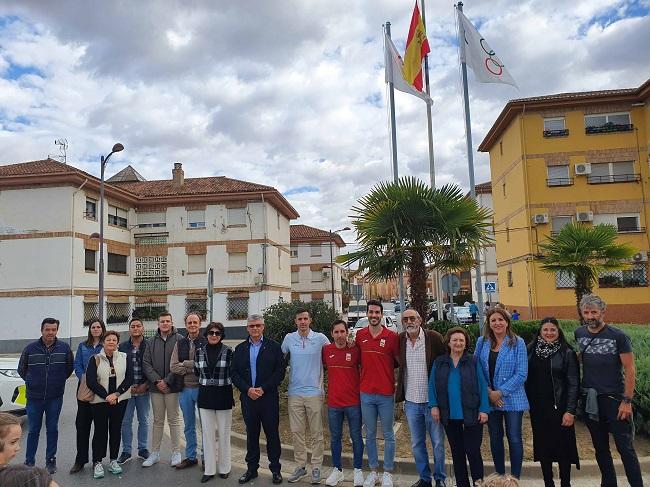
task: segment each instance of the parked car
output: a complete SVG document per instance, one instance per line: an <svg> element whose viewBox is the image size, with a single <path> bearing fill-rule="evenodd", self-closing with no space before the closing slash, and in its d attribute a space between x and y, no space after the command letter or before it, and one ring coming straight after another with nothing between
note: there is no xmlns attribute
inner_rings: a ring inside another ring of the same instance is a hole
<svg viewBox="0 0 650 487"><path fill-rule="evenodd" d="M354 327L350 329L349 333L351 338L354 339L356 335L357 331L368 326L369 325L369 321L367 317L365 317L360 319L355 323ZM394 319L385 315L382 319L382 325L386 326L389 330L398 333L397 325Z"/></svg>
<svg viewBox="0 0 650 487"><path fill-rule="evenodd" d="M349 325L355 324L358 320L367 316L367 304L366 300L361 300L357 301L351 301L348 308L347 319Z"/></svg>
<svg viewBox="0 0 650 487"><path fill-rule="evenodd" d="M450 318L450 321L458 325L467 325L472 323L472 319L469 307L453 307L453 313Z"/></svg>
<svg viewBox="0 0 650 487"><path fill-rule="evenodd" d="M26 397L25 384L23 380L19 375L17 371L19 358L0 358L0 411L7 412L24 413L26 405Z"/></svg>

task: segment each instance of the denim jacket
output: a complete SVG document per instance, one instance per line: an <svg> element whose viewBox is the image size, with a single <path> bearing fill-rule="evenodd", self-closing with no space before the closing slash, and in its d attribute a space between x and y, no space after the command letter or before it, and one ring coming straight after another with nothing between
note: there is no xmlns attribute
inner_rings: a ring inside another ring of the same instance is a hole
<svg viewBox="0 0 650 487"><path fill-rule="evenodd" d="M94 355L100 352L104 348L101 342L96 347L88 346L85 341L80 343L79 343L75 357L74 364L74 371L78 379L81 380L81 377L85 371L90 358Z"/></svg>

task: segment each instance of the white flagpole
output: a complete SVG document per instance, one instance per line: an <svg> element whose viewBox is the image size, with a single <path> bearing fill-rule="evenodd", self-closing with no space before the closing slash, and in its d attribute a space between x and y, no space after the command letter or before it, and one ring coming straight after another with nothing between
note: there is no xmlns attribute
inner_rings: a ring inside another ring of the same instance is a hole
<svg viewBox="0 0 650 487"><path fill-rule="evenodd" d="M389 106L390 112L392 160L393 170L393 178L394 182L397 182L399 177L398 174L397 148L395 111L393 79L392 75L388 82L389 88ZM400 314L403 312L405 305L404 280L402 271L399 272L399 298L401 307ZM390 22L386 22L385 27L387 36L390 40L391 35L390 26L391 26ZM387 56L386 62L389 61Z"/></svg>
<svg viewBox="0 0 650 487"><path fill-rule="evenodd" d="M476 200L475 181L471 124L466 63L461 60L461 67L465 120L466 144L469 174L470 194L472 198ZM483 301L483 288L480 261L480 252L477 250L475 254L476 289L479 302L478 304L479 314L479 324L481 332L483 331L484 322ZM460 38L462 27L458 31L459 37L458 41L461 49L463 49L463 44L466 40ZM463 2L458 2L457 7L458 11L462 12Z"/></svg>

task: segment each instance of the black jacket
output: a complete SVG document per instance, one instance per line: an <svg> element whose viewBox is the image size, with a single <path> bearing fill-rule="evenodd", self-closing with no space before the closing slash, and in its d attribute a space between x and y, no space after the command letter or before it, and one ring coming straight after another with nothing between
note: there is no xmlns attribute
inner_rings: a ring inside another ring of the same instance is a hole
<svg viewBox="0 0 650 487"><path fill-rule="evenodd" d="M250 349L250 343L248 339L238 345L235 349L232 360L231 373L232 382L241 392L242 398L247 397L247 392L250 387L261 387L265 394L277 394L278 387L284 379L285 373L285 363L280 344L265 336L257 357L256 366L256 383L252 385L250 357L249 353Z"/></svg>
<svg viewBox="0 0 650 487"><path fill-rule="evenodd" d="M580 380L577 356L574 350L567 344L563 344L557 352L550 357L551 365L551 379L554 392L554 403L560 412L568 412L575 415L576 411L579 392L579 386ZM528 348L528 355L529 363L535 352L536 342L534 340ZM529 398L534 397L534 395L530 389L531 386L530 381L526 381L526 388ZM530 407L535 407L532 403Z"/></svg>

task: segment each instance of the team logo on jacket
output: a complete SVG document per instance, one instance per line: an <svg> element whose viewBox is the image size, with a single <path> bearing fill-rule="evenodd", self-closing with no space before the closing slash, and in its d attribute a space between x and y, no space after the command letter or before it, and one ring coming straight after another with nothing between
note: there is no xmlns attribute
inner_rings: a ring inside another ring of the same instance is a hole
<svg viewBox="0 0 650 487"><path fill-rule="evenodd" d="M380 342L380 347L383 347L381 348L385 347L385 339L381 339Z"/></svg>
<svg viewBox="0 0 650 487"><path fill-rule="evenodd" d="M346 359L344 360L348 361L351 361L351 353L346 353Z"/></svg>

